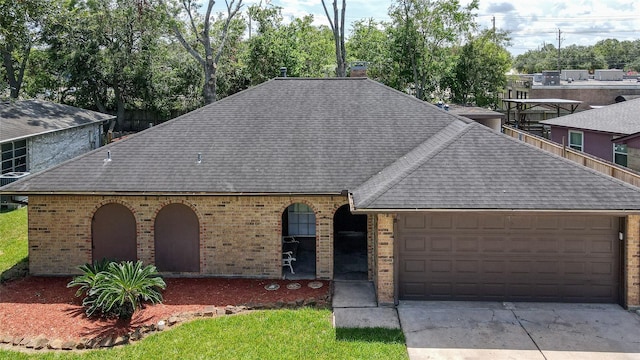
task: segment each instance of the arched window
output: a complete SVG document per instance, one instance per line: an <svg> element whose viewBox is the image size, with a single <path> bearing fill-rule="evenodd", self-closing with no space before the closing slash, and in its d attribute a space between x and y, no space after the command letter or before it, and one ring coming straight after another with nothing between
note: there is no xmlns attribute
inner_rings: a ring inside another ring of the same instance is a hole
<svg viewBox="0 0 640 360"><path fill-rule="evenodd" d="M136 235L137 235L135 218L131 211L125 206L115 203L110 203L99 208L95 213L92 220L92 261L98 261L104 259L119 261L135 261L137 258Z"/></svg>
<svg viewBox="0 0 640 360"><path fill-rule="evenodd" d="M282 247L284 272L283 275L289 279L293 278L300 279L313 279L316 275L316 217L312 208L305 204L301 203L296 203L291 205L283 211L282 218L282 230L283 242Z"/></svg>
<svg viewBox="0 0 640 360"><path fill-rule="evenodd" d="M315 214L311 208L307 205L302 203L296 203L291 205L287 208L288 228L288 235L293 236L315 236L316 226Z"/></svg>
<svg viewBox="0 0 640 360"><path fill-rule="evenodd" d="M155 245L155 264L159 271L168 272L200 272L200 240L199 221L197 216L191 208L182 204L169 204L161 209L157 215L155 221L154 231Z"/></svg>

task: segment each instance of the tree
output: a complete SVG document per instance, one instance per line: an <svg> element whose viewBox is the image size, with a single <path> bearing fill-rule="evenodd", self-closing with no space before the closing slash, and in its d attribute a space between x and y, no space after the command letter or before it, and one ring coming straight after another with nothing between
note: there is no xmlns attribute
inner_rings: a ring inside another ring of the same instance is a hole
<svg viewBox="0 0 640 360"><path fill-rule="evenodd" d="M333 20L329 13L324 0L322 0L322 4L333 34L335 44L336 66L336 73L337 77L346 77L346 59L345 36L344 28L345 22L346 0L342 0L342 5L339 18L338 11L337 0L333 0L332 4L333 6Z"/></svg>
<svg viewBox="0 0 640 360"><path fill-rule="evenodd" d="M459 0L396 0L389 10L389 14L392 20L392 32L394 60L400 65L400 75L404 80L404 84L398 83L400 91L408 87L412 87L416 97L425 100L430 97L433 92L439 90L438 86L446 75L452 68L455 60L452 51L452 47L460 43L464 35L476 27L474 11L478 8L478 0L473 0L465 7L461 6Z"/></svg>
<svg viewBox="0 0 640 360"><path fill-rule="evenodd" d="M0 54L2 58L3 78L9 89L10 98L18 98L21 89L31 50L39 42L43 20L47 17L52 8L53 3L45 0L23 0L19 1L3 0L0 4L0 45Z"/></svg>
<svg viewBox="0 0 640 360"><path fill-rule="evenodd" d="M333 46L332 32L326 27L317 27L312 25L314 19L310 14L302 18L294 18L288 25L284 24L281 13L281 8L272 6L262 7L254 4L248 9L253 23L255 21L258 25L256 30L247 42L246 68L252 84L258 84L279 75L279 68L286 67L289 76L300 77L316 77L323 76L325 67L334 61L331 53Z"/></svg>
<svg viewBox="0 0 640 360"><path fill-rule="evenodd" d="M225 0L226 10L226 15L221 19L222 25L218 27L214 26L215 21L213 11L215 0L208 0L205 13L202 17L198 11L200 7L197 0L181 0L181 10L186 15L189 34L196 42L187 41L187 32L179 21L173 21L174 32L178 40L203 68L204 75L203 92L203 97L206 104L215 102L217 98L216 92L217 88L218 65L228 39L229 31L232 21L242 7L242 0ZM180 11L173 12L176 19Z"/></svg>
<svg viewBox="0 0 640 360"><path fill-rule="evenodd" d="M367 76L383 83L394 88L399 81L398 76L398 63L394 61L392 54L392 42L390 41L389 26L387 23L375 21L374 19L365 19L356 21L352 25L352 30L348 42L346 44L349 56L349 61L363 61L367 63Z"/></svg>
<svg viewBox="0 0 640 360"><path fill-rule="evenodd" d="M557 69L557 48L555 48L553 44L545 44L543 47L537 50L530 50L516 57L514 64L514 66L519 72L531 74L535 73L539 73L543 71Z"/></svg>
<svg viewBox="0 0 640 360"><path fill-rule="evenodd" d="M490 30L486 30L476 36L472 36L460 50L456 65L451 76L447 77L443 85L450 90L452 102L463 104L472 104L482 107L488 107L497 108L500 100L498 96L506 84L506 74L511 65L511 56L505 48L509 41L507 33Z"/></svg>

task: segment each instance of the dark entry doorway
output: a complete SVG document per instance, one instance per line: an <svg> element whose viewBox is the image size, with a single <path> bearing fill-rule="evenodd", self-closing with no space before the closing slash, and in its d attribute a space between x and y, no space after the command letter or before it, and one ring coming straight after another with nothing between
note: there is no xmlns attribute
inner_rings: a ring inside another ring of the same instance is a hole
<svg viewBox="0 0 640 360"><path fill-rule="evenodd" d="M136 238L136 223L135 218L131 211L126 207L120 204L114 203L110 203L99 208L95 213L92 220L92 261L98 261L105 259L116 261L134 261L137 259Z"/></svg>
<svg viewBox="0 0 640 360"><path fill-rule="evenodd" d="M349 205L344 205L337 210L334 216L334 279L339 280L367 280L368 276L367 245L367 215L352 215L349 209Z"/></svg>
<svg viewBox="0 0 640 360"><path fill-rule="evenodd" d="M185 205L181 204L169 204L161 209L157 215L155 221L155 264L159 271L168 272L200 272L200 255L199 250L200 240L199 221L197 216L192 209Z"/></svg>

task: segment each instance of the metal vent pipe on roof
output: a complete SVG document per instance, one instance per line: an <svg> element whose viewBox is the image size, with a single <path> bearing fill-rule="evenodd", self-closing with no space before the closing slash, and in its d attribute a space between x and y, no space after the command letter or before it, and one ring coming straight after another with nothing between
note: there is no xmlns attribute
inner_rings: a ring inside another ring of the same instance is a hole
<svg viewBox="0 0 640 360"><path fill-rule="evenodd" d="M286 78L287 76L287 67L281 67L280 69L281 77L282 77Z"/></svg>

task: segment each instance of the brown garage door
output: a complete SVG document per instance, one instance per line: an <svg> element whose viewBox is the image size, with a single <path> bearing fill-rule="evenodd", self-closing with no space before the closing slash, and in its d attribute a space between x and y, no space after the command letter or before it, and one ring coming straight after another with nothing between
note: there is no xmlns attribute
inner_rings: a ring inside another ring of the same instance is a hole
<svg viewBox="0 0 640 360"><path fill-rule="evenodd" d="M620 294L620 243L618 239L619 219L615 217L552 215L521 215L513 216L468 214L464 213L436 214L413 213L399 215L397 224L399 259L399 299L404 300L447 300L593 302L618 303Z"/></svg>

